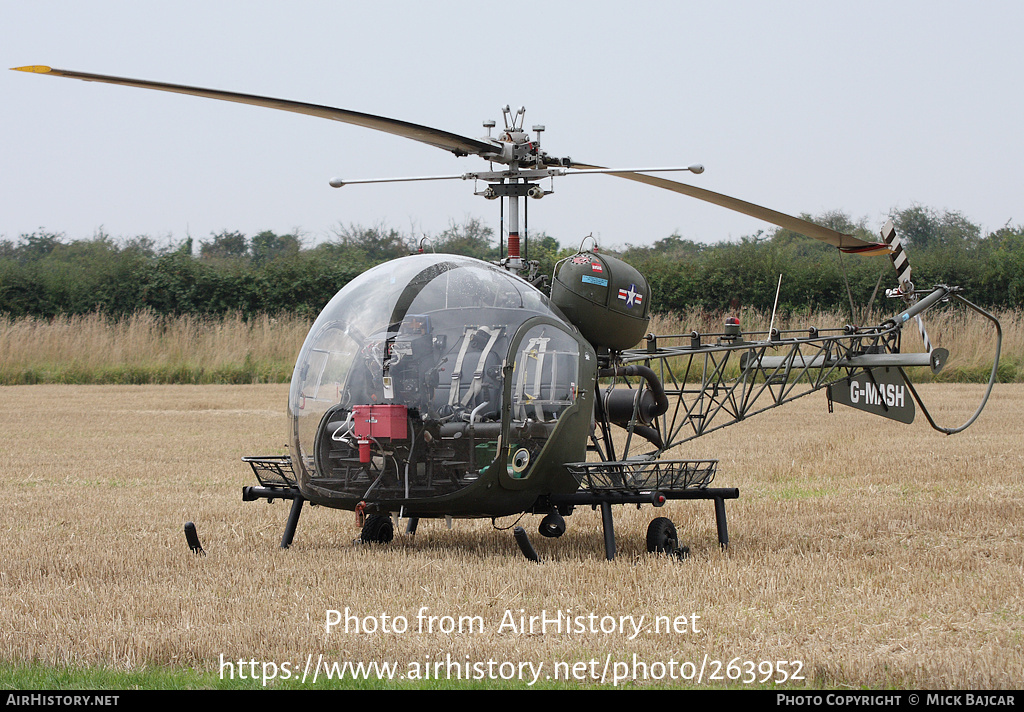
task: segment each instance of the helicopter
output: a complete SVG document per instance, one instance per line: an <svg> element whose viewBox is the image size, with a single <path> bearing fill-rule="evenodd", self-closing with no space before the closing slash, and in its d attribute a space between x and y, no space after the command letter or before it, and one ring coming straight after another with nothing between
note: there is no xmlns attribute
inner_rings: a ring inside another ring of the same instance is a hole
<svg viewBox="0 0 1024 712"><path fill-rule="evenodd" d="M288 456L245 456L259 484L243 487L242 501L292 501L280 547L292 546L304 503L357 512L361 543L389 543L401 519L412 536L422 518L446 520L540 515L539 534L554 539L566 532L566 519L578 508L600 508L606 559L616 555L613 505L662 506L673 500L711 500L714 504L719 545L729 546L725 502L739 497L739 489L714 486L718 460L667 459L663 455L691 440L815 392L826 391L830 411L834 402L904 423L914 422L917 403L933 428L948 435L966 429L980 416L995 383L1002 335L998 320L949 284L915 289L906 250L890 219L872 242L755 204L652 174L677 171L702 174L702 164L663 168L610 168L552 155L541 148L542 124L525 130L525 108L503 107L503 127L486 120L486 136L472 138L396 119L326 106L218 90L34 66L17 71L191 95L288 111L360 126L488 162L488 169L451 175L328 181L335 188L372 183L437 180L473 180L475 194L507 206L508 229L501 231L503 257L495 263L425 250L375 266L342 287L317 316L297 356L288 395ZM771 325L767 332L744 333L738 319L728 318L720 333L649 334L653 294L647 281L635 268L584 240L576 253L559 261L550 277L524 257L519 225L524 200L549 196L541 181L583 174L608 174L705 201L827 243L844 254L889 256L898 282L886 295L900 300L901 312L877 325L782 331ZM987 388L975 413L959 427L941 427L928 411L904 369L924 366L938 374L949 353L930 344L922 317L928 309L957 301L992 322L996 334L995 358ZM657 516L646 529L646 550L682 558L689 554L669 517ZM912 322L920 329L925 351L905 353L900 346L904 327ZM540 561L523 526L513 528L522 555ZM185 532L194 552L199 547L194 525Z"/></svg>

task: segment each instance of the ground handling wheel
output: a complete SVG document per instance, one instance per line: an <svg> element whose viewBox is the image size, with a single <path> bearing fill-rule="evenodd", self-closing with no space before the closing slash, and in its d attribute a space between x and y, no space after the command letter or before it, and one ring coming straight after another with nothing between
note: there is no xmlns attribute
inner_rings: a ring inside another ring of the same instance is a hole
<svg viewBox="0 0 1024 712"><path fill-rule="evenodd" d="M658 517L651 522L648 528L646 537L647 551L651 553L663 553L675 556L679 558L685 558L689 553L689 547L679 547L677 532L673 522L665 517Z"/></svg>
<svg viewBox="0 0 1024 712"><path fill-rule="evenodd" d="M390 516L379 514L372 514L367 517L362 527L361 531L360 540L364 543L377 543L384 544L392 541L394 533L393 523Z"/></svg>
<svg viewBox="0 0 1024 712"><path fill-rule="evenodd" d="M566 525L563 517L557 512L553 511L544 517L539 526L539 531L541 535L550 538L557 538L563 535L566 529Z"/></svg>

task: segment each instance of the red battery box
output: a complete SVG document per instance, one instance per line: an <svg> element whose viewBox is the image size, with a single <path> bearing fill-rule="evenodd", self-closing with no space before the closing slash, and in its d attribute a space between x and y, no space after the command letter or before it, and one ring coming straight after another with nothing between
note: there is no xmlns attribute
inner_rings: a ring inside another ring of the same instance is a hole
<svg viewBox="0 0 1024 712"><path fill-rule="evenodd" d="M402 440L408 438L408 413L406 405L354 405L353 410L353 429L356 436L378 439L383 438L389 438L393 440Z"/></svg>

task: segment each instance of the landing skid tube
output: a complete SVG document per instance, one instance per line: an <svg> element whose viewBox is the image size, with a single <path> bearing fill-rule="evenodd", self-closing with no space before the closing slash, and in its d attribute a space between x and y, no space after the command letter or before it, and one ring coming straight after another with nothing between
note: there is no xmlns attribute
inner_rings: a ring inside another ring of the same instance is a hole
<svg viewBox="0 0 1024 712"><path fill-rule="evenodd" d="M251 487L243 487L243 501L254 501L258 499L267 499L269 503L276 499L291 499L292 503L286 525L281 542L281 548L289 548L292 543L302 509L305 500L297 489L285 488Z"/></svg>
<svg viewBox="0 0 1024 712"><path fill-rule="evenodd" d="M735 488L709 488L716 474L718 460L628 460L570 463L565 466L579 482L581 488L572 493L548 495L539 499L534 508L535 512L567 513L579 505L601 509L605 553L608 560L615 559L616 549L612 505L650 505L661 508L668 500L714 500L718 539L721 547L726 548L729 542L725 500L739 498L739 490ZM659 542L648 541L648 551L686 554L675 539L674 525L666 519L663 526L673 529L670 536L654 536ZM531 560L539 560L522 531L518 529L516 537L522 551ZM545 533L543 523L540 532Z"/></svg>
<svg viewBox="0 0 1024 712"><path fill-rule="evenodd" d="M243 501L254 501L258 499L266 499L271 502L277 499L290 499L292 503L280 547L289 548L293 539L305 500L298 489L289 456L269 456L267 457L243 457L242 460L250 464L261 486L243 486Z"/></svg>
<svg viewBox="0 0 1024 712"><path fill-rule="evenodd" d="M562 508L580 506L600 507L602 519L603 536L606 560L614 560L616 553L615 535L612 511L612 505L641 504L650 504L657 507L663 506L667 500L714 500L717 534L720 547L726 548L729 542L727 518L725 508L725 500L739 498L739 490L735 488L703 488L675 491L662 491L627 493L621 493L584 490L570 495L554 495L546 498L551 507Z"/></svg>

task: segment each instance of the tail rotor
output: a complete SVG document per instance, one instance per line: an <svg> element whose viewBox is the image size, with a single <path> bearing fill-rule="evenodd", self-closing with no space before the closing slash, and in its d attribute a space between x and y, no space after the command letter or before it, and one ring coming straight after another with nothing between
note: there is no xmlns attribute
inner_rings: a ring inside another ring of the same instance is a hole
<svg viewBox="0 0 1024 712"><path fill-rule="evenodd" d="M898 286L896 289L887 291L888 296L902 298L909 305L913 305L918 300L911 277L912 271L908 257L902 241L896 231L894 221L890 218L882 228L881 233L884 243L890 247L890 258L897 275ZM926 351L931 354L933 348L920 314L914 316Z"/></svg>

